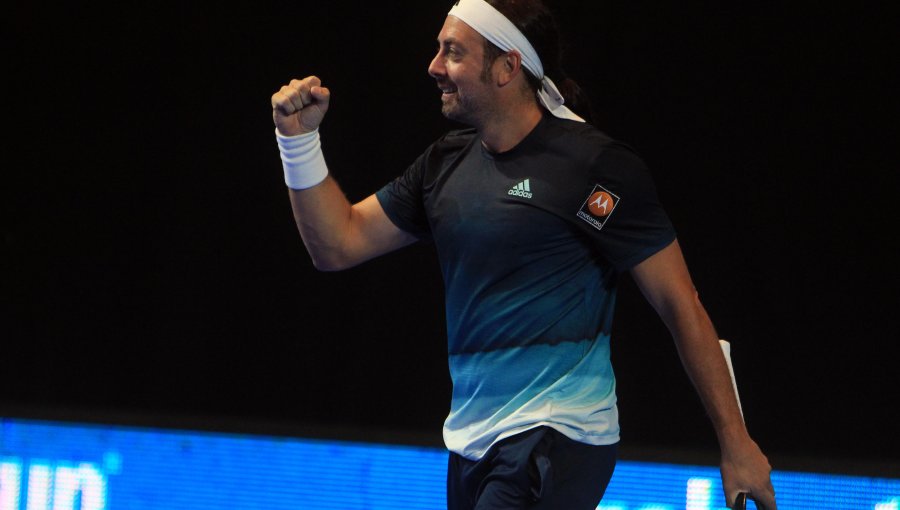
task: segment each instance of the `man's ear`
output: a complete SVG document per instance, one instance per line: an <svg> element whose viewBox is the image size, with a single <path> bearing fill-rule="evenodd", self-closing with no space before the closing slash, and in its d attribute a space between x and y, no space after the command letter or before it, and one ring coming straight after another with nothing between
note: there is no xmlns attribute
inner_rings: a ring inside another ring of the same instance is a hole
<svg viewBox="0 0 900 510"><path fill-rule="evenodd" d="M521 64L522 66L521 54L515 50L511 50L501 57L501 67L498 79L500 85L502 86L507 84L513 80L517 75L521 73Z"/></svg>

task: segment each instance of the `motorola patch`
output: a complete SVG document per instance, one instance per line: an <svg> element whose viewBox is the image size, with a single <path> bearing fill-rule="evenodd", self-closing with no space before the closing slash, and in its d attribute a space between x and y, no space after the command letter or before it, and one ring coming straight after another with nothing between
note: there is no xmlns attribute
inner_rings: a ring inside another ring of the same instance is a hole
<svg viewBox="0 0 900 510"><path fill-rule="evenodd" d="M577 216L600 231L606 223L613 212L619 201L619 197L614 194L597 183L583 204L577 214Z"/></svg>

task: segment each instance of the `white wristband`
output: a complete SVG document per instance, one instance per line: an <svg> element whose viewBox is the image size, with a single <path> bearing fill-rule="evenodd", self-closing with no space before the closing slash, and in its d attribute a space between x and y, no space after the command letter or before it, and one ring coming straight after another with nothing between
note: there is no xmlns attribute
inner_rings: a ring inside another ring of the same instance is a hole
<svg viewBox="0 0 900 510"><path fill-rule="evenodd" d="M283 164L285 183L289 188L298 190L312 187L320 183L326 178L328 171L321 148L321 144L318 130L309 133L293 136L284 136L276 129L276 138Z"/></svg>

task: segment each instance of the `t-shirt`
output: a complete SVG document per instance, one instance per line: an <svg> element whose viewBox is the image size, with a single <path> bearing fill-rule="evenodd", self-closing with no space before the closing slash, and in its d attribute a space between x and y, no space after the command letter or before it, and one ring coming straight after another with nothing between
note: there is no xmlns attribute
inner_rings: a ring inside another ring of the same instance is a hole
<svg viewBox="0 0 900 510"><path fill-rule="evenodd" d="M674 229L660 204L648 171L636 153L587 124L547 116L512 150L495 154L484 147L475 129L453 131L434 142L404 173L375 193L386 214L397 227L435 244L445 284L449 364L453 387L450 412L444 424L444 440L449 450L471 459L480 459L491 445L503 438L544 424L579 442L596 445L616 443L619 439L614 377L610 361L610 335L618 275L670 244L675 238Z"/></svg>

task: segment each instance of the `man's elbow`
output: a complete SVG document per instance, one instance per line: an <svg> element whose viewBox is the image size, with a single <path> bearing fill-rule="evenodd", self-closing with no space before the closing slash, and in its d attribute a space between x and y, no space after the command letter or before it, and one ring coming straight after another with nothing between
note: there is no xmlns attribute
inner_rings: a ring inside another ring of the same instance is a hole
<svg viewBox="0 0 900 510"><path fill-rule="evenodd" d="M331 256L321 256L311 255L313 266L318 270L324 272L334 272L348 269L354 265L339 257Z"/></svg>
<svg viewBox="0 0 900 510"><path fill-rule="evenodd" d="M331 272L343 270L353 266L347 253L343 245L323 239L312 236L301 237L306 250L309 255L313 265L317 270L325 272Z"/></svg>

